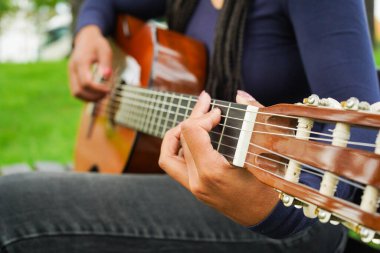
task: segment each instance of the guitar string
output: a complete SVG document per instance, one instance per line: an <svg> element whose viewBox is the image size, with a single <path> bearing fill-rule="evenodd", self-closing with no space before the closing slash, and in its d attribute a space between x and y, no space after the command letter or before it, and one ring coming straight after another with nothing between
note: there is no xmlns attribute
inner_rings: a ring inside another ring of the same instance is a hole
<svg viewBox="0 0 380 253"><path fill-rule="evenodd" d="M141 108L152 109L161 112L165 112L169 114L177 114L178 116L182 116L186 117L189 115L186 115L167 110L161 107L146 105L146 104L128 100L122 100L123 105L127 105L136 106ZM230 119L234 119L242 121L246 121L251 123L258 124L286 129L291 130L297 131L297 128L284 127L284 126L265 123L257 121L255 122L240 119L226 116L222 115L223 118ZM238 130L243 131L254 133L258 133L289 137L296 137L291 134L282 134L269 132L255 131L245 130L237 127L231 126L226 124L226 127ZM375 148L376 146L375 144L362 142L346 141L342 139L337 139L345 142L350 145L370 147ZM330 142L334 139L314 137L309 137L309 139L319 141ZM325 136L334 137L330 134L321 133L313 131L299 129L302 131ZM183 106L182 105L183 109L188 109L192 110L192 108ZM159 119L159 116L151 116L154 118ZM114 113L107 110L106 113ZM167 105L176 105L171 103L170 103ZM220 105L215 105L218 106ZM218 124L221 125L223 124Z"/></svg>
<svg viewBox="0 0 380 253"><path fill-rule="evenodd" d="M172 103L168 103L165 101L163 101L168 97L164 97L164 100L156 100L154 102L156 105L158 101L159 106L160 105L164 104L172 106L173 105L180 107L184 109L193 109L191 108L180 105L177 105ZM348 144L352 145L363 146L372 147L372 148L376 147L376 145L372 143L354 142L350 141ZM318 132L307 130L299 129L302 131L324 136L333 137L333 135L320 132ZM164 94L164 92L160 91L154 91L143 89L141 88L128 86L128 88L134 88L139 90L137 91L144 91L144 92L148 91L153 92ZM297 130L297 128L291 128L283 126L265 123L261 124L266 124L273 127L283 128L293 130ZM138 100L134 97L129 94L131 93L127 93L126 92L127 96L121 96L122 100L118 100L124 103L124 98L129 97L133 99ZM231 107L230 109L237 110L245 111L246 113L246 110L238 108ZM222 107L229 107L227 106L218 104L215 106ZM328 142L331 140L327 139L323 140L324 139L317 139L315 140L328 141ZM283 117L289 117L277 114L273 114L273 115ZM143 97L143 99L138 99L141 100L148 100L149 102L149 98ZM233 118L234 119L242 121L248 121L243 119ZM181 98L185 101L189 99L187 99L184 97ZM192 99L193 103L194 102L198 101L196 99ZM157 110L162 110L162 108L158 107ZM253 112L251 113L256 113L260 114L260 112ZM232 120L232 117L226 117L227 119L231 118ZM177 99L182 99L180 98L182 97L177 97ZM154 94L149 92L148 92L148 94ZM264 114L269 114L267 113L261 113ZM186 95L184 96L188 96L190 95ZM174 112L170 112L168 113L172 113ZM295 118L297 117L293 117L291 118ZM340 141L344 141L346 140L342 140ZM139 96L141 97L140 93ZM171 93L174 94L176 93Z"/></svg>
<svg viewBox="0 0 380 253"><path fill-rule="evenodd" d="M172 108L172 105L185 109L191 109L193 108L186 107L184 106L171 103L167 103L166 101L162 100L155 100L154 103L160 105L170 105ZM136 99L135 97L128 94L127 96L121 96L122 99L117 99L118 102L125 103L125 98L129 97L135 100L143 100L153 102L148 98L144 97L141 99ZM303 129L299 129L299 131L307 132L313 134L330 137L334 137L332 136L334 135L325 133L307 130ZM284 129L293 130L297 130L297 128L293 128L279 125L264 123L260 123L265 125ZM351 145L359 145L371 147L375 147L375 145L370 143L366 143L352 142ZM229 117L227 117L223 115L221 116L228 119L240 120L238 121L244 121L252 123L251 121L246 120L228 116ZM214 103L211 103L219 107L228 107L226 106ZM113 113L115 111L112 109L118 109L116 108L111 106L111 111L110 109L109 113ZM159 107L153 107L152 109L160 110L164 110L163 108ZM235 110L242 110L244 109L235 108L231 107L230 109ZM253 112L251 113L256 113L260 114L260 112ZM278 115L278 116L283 117L285 116L282 115ZM185 101L188 99L181 99ZM170 111L169 113L175 113ZM275 115L277 116L277 114L273 114ZM116 99L113 100L116 101Z"/></svg>
<svg viewBox="0 0 380 253"><path fill-rule="evenodd" d="M253 167L255 169L260 170L264 172L272 175L276 177L280 178L289 182L289 181L284 178L283 177L265 169L251 163L247 162L243 163L249 167ZM337 196L333 196L334 198L338 198L339 199L350 203L356 206L360 206L359 205L351 201L341 198ZM315 191L316 191L316 189L304 184L301 184L303 188L304 187L307 187ZM296 197L302 201L305 201L302 198ZM225 155L228 156L228 157L234 159L231 156ZM301 185L298 182L297 185ZM274 188L273 186L272 188Z"/></svg>
<svg viewBox="0 0 380 253"><path fill-rule="evenodd" d="M301 168L301 171L303 171L307 173L316 175L317 176L322 177L323 175L326 171L307 164L299 162L300 161L294 160L298 163L308 168L309 169ZM344 182L352 186L363 190L365 188L364 187L358 184L344 178L334 175L340 181ZM288 157L275 152L265 148L259 145L254 144L250 142L250 145L254 145L266 151L281 157L285 159L289 160L292 159ZM225 144L221 142L221 145L228 147L234 151L236 151L236 148ZM275 160L273 160L269 158L263 157L264 159L271 160L271 161L285 165L285 164ZM236 137L231 136L227 135L223 135L224 136L238 140L238 138ZM250 152L246 152L249 154L254 155L258 155L260 154ZM217 132L212 131L210 132L218 135L222 135ZM313 170L318 172L321 174L316 174L309 170ZM222 155L227 156L233 159L234 158L225 154L221 153ZM174 122L173 121L173 120L168 119L168 121ZM156 124L152 124L156 126L158 125ZM179 121L176 122L179 123Z"/></svg>
<svg viewBox="0 0 380 253"><path fill-rule="evenodd" d="M247 154L252 155L256 157L258 157L266 160L271 161L278 164L283 165L285 169L288 167L288 164L262 155L248 151L247 150ZM323 177L323 174L319 174L310 170L303 168L304 169L300 169L310 174L312 174L321 178ZM234 151L236 151L236 148L232 146L222 143L221 144L221 145L231 149ZM218 142L214 141L210 141L213 143L218 144ZM226 155L221 152L219 154ZM232 157L231 157L232 159L234 158Z"/></svg>
<svg viewBox="0 0 380 253"><path fill-rule="evenodd" d="M241 131L244 131L252 133L258 133L274 135L279 136L291 137L295 137L295 135L289 134L284 134L268 132L258 131L245 130L237 127L231 126L226 124L226 127L234 129ZM156 111L163 112L170 114L187 117L188 115L183 114L170 111L164 109L159 107L154 107L148 106L144 104L137 105L139 107L151 109L156 109ZM371 143L358 142L350 141L346 141L342 139L337 139L345 142L348 144L358 146L363 146L375 148L376 146L375 144ZM328 142L332 142L333 139L323 138L313 137L309 137L309 139L314 140ZM281 126L274 125L256 121L255 124L259 124L269 126L277 127L281 128ZM134 102L129 101L124 103L124 105L129 105L136 106L136 101ZM160 119L160 116L151 116L156 119ZM222 116L224 118L230 119L230 117ZM298 130L295 128L291 129L294 130ZM222 123L218 125L222 126ZM316 133L318 132L314 132L312 133ZM304 131L307 132L307 130ZM333 135L328 135L331 136Z"/></svg>
<svg viewBox="0 0 380 253"><path fill-rule="evenodd" d="M303 166L307 167L305 168L300 167L301 171L303 171L307 173L312 174L321 178L323 177L324 173L329 172L304 163L302 163L296 160L295 161ZM363 186L348 179L341 177L337 175L333 174L334 177L341 181L354 187L359 189L364 190ZM292 159L284 155L282 155L269 149L267 149L261 146L256 144L250 143L250 145L254 145L259 148L285 159L290 160ZM255 156L259 156L264 159L283 165L288 168L288 164L283 163L274 159L271 159L264 156L261 156L257 153L253 153L248 151L247 154ZM222 145L231 149L234 151L236 151L235 147L224 144L222 144ZM213 141L211 141L215 143L217 142ZM223 155L225 154L220 153Z"/></svg>

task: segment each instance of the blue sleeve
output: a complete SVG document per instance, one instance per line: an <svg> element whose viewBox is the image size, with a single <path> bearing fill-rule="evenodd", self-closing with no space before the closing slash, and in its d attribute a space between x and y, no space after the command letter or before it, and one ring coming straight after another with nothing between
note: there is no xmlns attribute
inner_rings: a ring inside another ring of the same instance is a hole
<svg viewBox="0 0 380 253"><path fill-rule="evenodd" d="M345 100L351 97L356 97L360 100L372 103L380 101L380 96L378 83L366 18L365 19L364 5L363 1L353 0L284 0L284 7L292 24L310 87L311 92L323 97L331 97L339 101ZM294 234L312 224L318 219L310 219L304 216L301 209L297 209L293 207L285 208L280 201L268 217L260 223L249 229L276 238L282 238ZM352 129L350 141L374 142L376 132L360 129ZM321 179L309 174L302 174L300 182L318 190ZM353 194L348 184L340 183L335 195L344 198L348 198ZM317 125L315 131L327 132L335 126L327 125Z"/></svg>
<svg viewBox="0 0 380 253"><path fill-rule="evenodd" d="M166 8L165 0L106 0L108 1L100 0L86 0L83 4L80 11L76 28L76 33L85 26L90 25L95 25L99 27L104 35L110 35L113 31L115 25L116 15L119 13L126 13L141 19L148 19L163 16L165 12L165 6Z"/></svg>

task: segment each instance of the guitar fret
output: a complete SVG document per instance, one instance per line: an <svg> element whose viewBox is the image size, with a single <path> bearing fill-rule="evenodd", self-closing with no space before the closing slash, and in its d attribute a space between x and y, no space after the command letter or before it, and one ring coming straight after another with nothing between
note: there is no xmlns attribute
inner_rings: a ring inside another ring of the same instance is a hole
<svg viewBox="0 0 380 253"><path fill-rule="evenodd" d="M144 110L143 115L143 120L141 126L141 131L145 131L146 124L147 122L148 112L148 108L150 107L146 107ZM144 94L141 96L148 97L148 95L146 94ZM151 101L148 102L148 103L149 104Z"/></svg>
<svg viewBox="0 0 380 253"><path fill-rule="evenodd" d="M158 124L156 124L154 131L154 135L157 136L158 136L159 132L160 124L162 118L162 114L163 110L161 109L163 105L164 104L160 102L164 100L164 97L163 96L159 96L159 100L158 109L157 114L158 112L158 121L157 119Z"/></svg>
<svg viewBox="0 0 380 253"><path fill-rule="evenodd" d="M155 111L157 111L156 106L158 99L158 94L155 94L154 97L153 103L153 107L151 111L151 116L149 122L150 120L149 125L149 127L147 133L152 134L154 125L152 121L153 121L153 119L152 115L155 115Z"/></svg>
<svg viewBox="0 0 380 253"><path fill-rule="evenodd" d="M139 129L142 130L146 119L146 115L147 109L146 107L142 109L141 112L141 118L139 124ZM145 96L147 95L142 95Z"/></svg>
<svg viewBox="0 0 380 253"><path fill-rule="evenodd" d="M150 125L151 112L150 107L151 107L154 100L154 94L147 94L149 97L149 99L147 111L146 121L144 125L143 130L146 134L147 133Z"/></svg>
<svg viewBox="0 0 380 253"><path fill-rule="evenodd" d="M177 119L179 111L179 108L181 107L177 106L174 119L172 127L173 128L175 127L177 123ZM179 103L178 103L179 105L182 101L183 95L181 94L179 98Z"/></svg>
<svg viewBox="0 0 380 253"><path fill-rule="evenodd" d="M143 117L142 118L143 110L145 108L143 108L136 106L135 107L137 117L138 115L138 120L137 118L135 125L136 123L136 128L140 130L141 129L141 125ZM135 98L134 100L136 101L137 99Z"/></svg>
<svg viewBox="0 0 380 253"><path fill-rule="evenodd" d="M185 117L186 119L190 116L189 113L191 114L192 110L190 111L189 112L191 101L191 99L188 99L188 102L186 108ZM192 108L193 110L193 107Z"/></svg>
<svg viewBox="0 0 380 253"><path fill-rule="evenodd" d="M162 133L161 134L162 138L163 137L167 130L166 128L167 128L168 121L170 116L172 107L173 95L171 94L169 94L170 98L170 101L168 107L168 111L166 115L165 121Z"/></svg>
<svg viewBox="0 0 380 253"><path fill-rule="evenodd" d="M226 117L223 124L222 129L220 136L219 143L218 141L217 151L219 151L221 143L225 129L226 124L228 117L229 112L231 107L231 103L229 103L227 110Z"/></svg>
<svg viewBox="0 0 380 253"><path fill-rule="evenodd" d="M124 95L121 102L123 111L118 117L119 121L117 122L142 132L162 138L167 130L175 126L180 122L188 118L198 99L192 96L165 92L151 91L141 90L134 88ZM222 120L210 133L210 137L214 148L225 156L228 160L235 155L234 150L237 147L240 131L245 113L244 106L216 100L212 100L211 107L214 108L219 106L223 113ZM232 136L237 138L227 138L227 136ZM125 120L127 117L127 123Z"/></svg>

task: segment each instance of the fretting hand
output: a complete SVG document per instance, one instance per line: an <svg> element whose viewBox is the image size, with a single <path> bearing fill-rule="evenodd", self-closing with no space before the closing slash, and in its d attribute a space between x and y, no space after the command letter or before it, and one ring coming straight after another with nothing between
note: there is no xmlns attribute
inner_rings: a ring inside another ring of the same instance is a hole
<svg viewBox="0 0 380 253"><path fill-rule="evenodd" d="M221 116L221 111L216 108L209 112L211 98L207 93L203 92L200 96L196 105L189 119L186 120L176 127L167 132L162 143L161 152L159 163L161 168L195 195L200 200L221 212L235 221L246 226L258 223L268 215L278 201L277 193L271 188L261 183L255 176L245 169L232 166L223 156L213 149L208 132L220 122ZM251 104L257 106L262 106L245 92L239 92L237 99L237 103Z"/></svg>

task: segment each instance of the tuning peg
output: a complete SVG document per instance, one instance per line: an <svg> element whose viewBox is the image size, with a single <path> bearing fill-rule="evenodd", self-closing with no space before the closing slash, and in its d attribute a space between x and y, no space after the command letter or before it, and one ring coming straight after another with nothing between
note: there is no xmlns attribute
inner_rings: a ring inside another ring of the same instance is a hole
<svg viewBox="0 0 380 253"><path fill-rule="evenodd" d="M370 105L369 103L365 101L361 101L358 106L358 109L364 111L369 111L370 109Z"/></svg>
<svg viewBox="0 0 380 253"><path fill-rule="evenodd" d="M377 102L371 105L370 106L370 111L376 113L380 112L380 102Z"/></svg>
<svg viewBox="0 0 380 253"><path fill-rule="evenodd" d="M329 222L332 215L331 213L322 209L318 209L318 218L321 223L325 223Z"/></svg>
<svg viewBox="0 0 380 253"><path fill-rule="evenodd" d="M380 234L378 233L377 232L374 239L372 239L372 243L379 245L380 245Z"/></svg>
<svg viewBox="0 0 380 253"><path fill-rule="evenodd" d="M284 206L289 207L293 204L294 200L294 197L291 196L287 194L283 193L281 193L280 196L279 196L284 205Z"/></svg>
<svg viewBox="0 0 380 253"><path fill-rule="evenodd" d="M330 222L330 224L334 225L338 225L340 224L342 220L341 219L334 215L332 215L329 222Z"/></svg>
<svg viewBox="0 0 380 253"><path fill-rule="evenodd" d="M297 199L295 199L293 204L296 209L301 209L305 204L305 203Z"/></svg>
<svg viewBox="0 0 380 253"><path fill-rule="evenodd" d="M319 104L320 99L318 95L314 94L310 95L307 99L306 97L303 101L303 103L309 105L318 106Z"/></svg>
<svg viewBox="0 0 380 253"><path fill-rule="evenodd" d="M323 98L319 100L319 106L323 106L326 107L330 105L330 102L328 98Z"/></svg>
<svg viewBox="0 0 380 253"><path fill-rule="evenodd" d="M349 110L357 110L359 109L359 105L360 101L356 97L352 97L350 98L346 101L344 101L341 103L343 108Z"/></svg>
<svg viewBox="0 0 380 253"><path fill-rule="evenodd" d="M361 238L362 241L366 243L368 243L372 241L374 238L375 240L375 233L376 235L375 231L372 230L363 226L362 225L359 229L359 234Z"/></svg>
<svg viewBox="0 0 380 253"><path fill-rule="evenodd" d="M317 217L317 208L319 208L315 205L311 204L305 204L303 207L303 212L305 216L312 219Z"/></svg>

